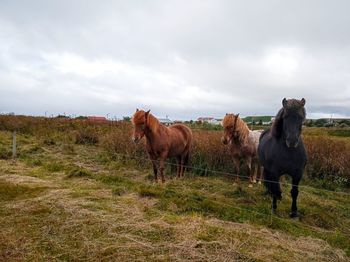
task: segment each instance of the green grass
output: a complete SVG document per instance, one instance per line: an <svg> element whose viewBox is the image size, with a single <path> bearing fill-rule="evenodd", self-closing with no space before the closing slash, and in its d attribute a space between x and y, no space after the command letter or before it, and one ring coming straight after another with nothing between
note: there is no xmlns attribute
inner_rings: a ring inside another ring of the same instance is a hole
<svg viewBox="0 0 350 262"><path fill-rule="evenodd" d="M320 252L320 261L337 260L336 250L340 248L350 258L350 195L341 193L301 187L299 197L300 221L294 221L289 218L291 199L289 195L290 186L283 186L283 200L279 202L277 215L272 215L270 207L271 199L266 195L263 186L257 185L249 189L245 180L239 185L232 185L232 179L211 175L202 177L187 172L185 179L176 179L167 168L166 184L155 184L149 164L145 163L143 168L137 163L123 159L111 159L96 146L86 145L75 145L74 141L61 143L57 138L55 144L37 146L37 138L28 135L23 140L27 148L16 164L9 160L0 160L0 222L3 229L0 234L0 260L31 260L35 259L48 260L92 260L135 260L142 257L150 261L174 260L177 258L209 261L220 258L224 260L224 255L229 253L236 259L259 261L271 259L287 261L292 258L307 261L307 254L298 243L306 237L311 237L308 241L320 249L320 240L325 241ZM277 242L273 239L276 233L279 237ZM264 253L267 248L271 255ZM0 131L0 137L5 135Z"/></svg>
<svg viewBox="0 0 350 262"><path fill-rule="evenodd" d="M37 196L45 190L45 188L43 187L32 187L24 185L18 184L14 184L0 179L0 201L7 201L19 199L23 199L32 198Z"/></svg>
<svg viewBox="0 0 350 262"><path fill-rule="evenodd" d="M337 130L332 130L328 131L328 134L331 136L348 137L350 137L350 129L335 129Z"/></svg>

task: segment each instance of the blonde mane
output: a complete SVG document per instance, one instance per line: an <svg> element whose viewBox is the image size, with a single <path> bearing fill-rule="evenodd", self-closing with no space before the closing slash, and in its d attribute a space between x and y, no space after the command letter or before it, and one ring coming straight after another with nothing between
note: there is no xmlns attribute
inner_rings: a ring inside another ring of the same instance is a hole
<svg viewBox="0 0 350 262"><path fill-rule="evenodd" d="M238 115L232 114L226 114L225 118L223 120L223 126L225 127L230 126L234 126L234 132L235 130L238 134L240 144L246 144L248 143L249 129L247 125Z"/></svg>

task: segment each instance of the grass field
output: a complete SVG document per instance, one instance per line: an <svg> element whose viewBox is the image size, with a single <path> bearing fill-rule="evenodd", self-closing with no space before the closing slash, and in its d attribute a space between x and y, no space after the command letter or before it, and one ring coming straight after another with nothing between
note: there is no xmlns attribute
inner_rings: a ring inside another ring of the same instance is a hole
<svg viewBox="0 0 350 262"><path fill-rule="evenodd" d="M18 160L12 161L10 152L12 135L10 131L0 131L0 261L62 260L67 261L279 261L350 261L350 191L342 179L334 188L330 185L335 179L328 180L326 186L320 177L314 179L307 174L301 184L299 199L300 219L296 221L289 218L291 200L289 195L290 187L283 184L283 198L278 207L278 215L271 215L270 200L261 184L249 189L246 181L234 186L230 177L192 171L182 180L177 180L171 172L171 165L167 169L167 182L162 185L154 184L149 162L138 158L121 157L118 152L130 153L140 157L144 156L142 144L137 148L125 147L124 138L117 140L119 132L126 132L122 129L93 138L94 130L72 128L69 132L63 127L54 129L58 132L19 132L18 137ZM202 168L220 169L225 162L219 158L210 158L199 153L207 149L211 155L224 148L210 139L220 133L201 133L194 133L198 141L210 141L205 144L197 142L193 164ZM322 161L321 157L315 147L330 138L326 130L306 129L309 151L315 154L313 161ZM328 143L328 149L335 145L337 149L348 137L338 136ZM341 172L345 179L348 171L330 169L330 172ZM326 174L322 168L315 173Z"/></svg>

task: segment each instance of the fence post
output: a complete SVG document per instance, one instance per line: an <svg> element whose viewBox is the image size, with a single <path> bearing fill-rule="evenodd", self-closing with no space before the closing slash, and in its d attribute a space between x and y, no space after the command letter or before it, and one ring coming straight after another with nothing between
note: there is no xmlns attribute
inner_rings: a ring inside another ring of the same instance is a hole
<svg viewBox="0 0 350 262"><path fill-rule="evenodd" d="M13 159L16 159L17 154L16 149L17 151L16 138L16 131L13 132L13 136L12 151L12 155Z"/></svg>

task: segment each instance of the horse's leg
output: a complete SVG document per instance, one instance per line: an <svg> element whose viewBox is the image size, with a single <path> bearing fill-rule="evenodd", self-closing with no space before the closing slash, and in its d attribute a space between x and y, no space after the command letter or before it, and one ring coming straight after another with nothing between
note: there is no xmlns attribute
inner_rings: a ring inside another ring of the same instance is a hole
<svg viewBox="0 0 350 262"><path fill-rule="evenodd" d="M157 160L155 158L151 158L153 168L155 179L156 184L158 181L158 169Z"/></svg>
<svg viewBox="0 0 350 262"><path fill-rule="evenodd" d="M258 181L259 179L258 184L261 184L263 179L263 168L258 161L257 166L258 170L257 172L259 176Z"/></svg>
<svg viewBox="0 0 350 262"><path fill-rule="evenodd" d="M253 176L254 176L252 168L252 157L247 157L245 160L248 168L249 176L249 187L253 187Z"/></svg>
<svg viewBox="0 0 350 262"><path fill-rule="evenodd" d="M184 157L181 157L180 166L180 177L183 177L184 175L184 169L185 161Z"/></svg>
<svg viewBox="0 0 350 262"><path fill-rule="evenodd" d="M300 181L301 175L297 174L299 175L293 177L292 180L292 187L291 192L292 202L290 218L294 218L298 217L297 206L297 200L299 189L298 191L298 186Z"/></svg>
<svg viewBox="0 0 350 262"><path fill-rule="evenodd" d="M184 173L185 173L187 165L188 165L190 156L190 152L189 151L184 155L186 156L182 157L182 177L184 177Z"/></svg>
<svg viewBox="0 0 350 262"><path fill-rule="evenodd" d="M277 200L282 198L279 180L279 176L269 171L264 168L264 176L266 180L265 179L265 184L269 194L272 195L272 208L274 213L276 212L277 206Z"/></svg>
<svg viewBox="0 0 350 262"><path fill-rule="evenodd" d="M160 160L159 170L162 182L163 183L165 182L164 171L165 165L165 161L167 158L167 154L165 153L161 155Z"/></svg>
<svg viewBox="0 0 350 262"><path fill-rule="evenodd" d="M233 159L236 169L236 173L237 171L236 177L234 183L239 183L240 181L239 177L240 169L240 159L235 157L233 157Z"/></svg>
<svg viewBox="0 0 350 262"><path fill-rule="evenodd" d="M152 163L153 169L155 180L156 184L158 181L158 175L157 177L158 171L158 163L157 158L152 152L148 152L149 158L150 158Z"/></svg>
<svg viewBox="0 0 350 262"><path fill-rule="evenodd" d="M259 165L257 157L254 157L252 161L253 161L252 163L254 167L253 179L253 183L257 183L257 177L259 170Z"/></svg>
<svg viewBox="0 0 350 262"><path fill-rule="evenodd" d="M272 207L273 213L276 213L277 207L277 197L275 196L273 196L272 203Z"/></svg>
<svg viewBox="0 0 350 262"><path fill-rule="evenodd" d="M181 176L181 157L177 157L176 160L177 158L177 177L180 178Z"/></svg>

